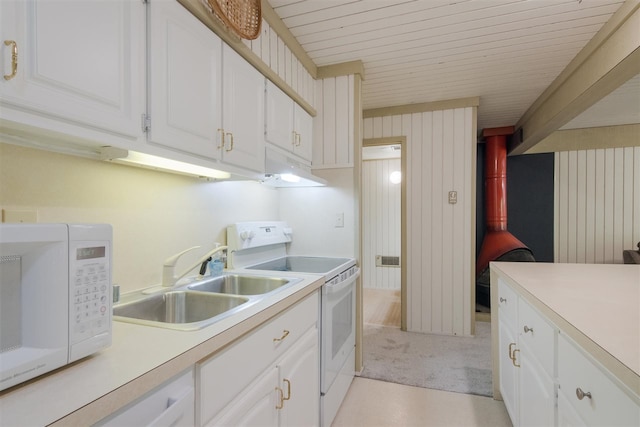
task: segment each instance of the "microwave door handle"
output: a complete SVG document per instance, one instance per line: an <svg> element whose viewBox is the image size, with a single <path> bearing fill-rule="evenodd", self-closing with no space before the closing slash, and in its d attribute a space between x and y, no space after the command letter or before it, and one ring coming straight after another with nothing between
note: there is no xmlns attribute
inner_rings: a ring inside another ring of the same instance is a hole
<svg viewBox="0 0 640 427"><path fill-rule="evenodd" d="M323 294L334 294L339 293L352 284L357 278L360 274L360 270L361 269L357 268L352 276L345 280L336 284L325 284L323 287Z"/></svg>

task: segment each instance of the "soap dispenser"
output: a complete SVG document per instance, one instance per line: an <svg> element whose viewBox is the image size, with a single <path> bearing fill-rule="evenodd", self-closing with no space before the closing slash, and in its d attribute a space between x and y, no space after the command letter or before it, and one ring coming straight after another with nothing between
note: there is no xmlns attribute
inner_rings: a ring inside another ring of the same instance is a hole
<svg viewBox="0 0 640 427"><path fill-rule="evenodd" d="M209 268L210 276L215 277L219 276L223 274L224 266L224 262L222 254L222 250L213 254L209 263ZM220 244L216 242L216 248L220 246Z"/></svg>

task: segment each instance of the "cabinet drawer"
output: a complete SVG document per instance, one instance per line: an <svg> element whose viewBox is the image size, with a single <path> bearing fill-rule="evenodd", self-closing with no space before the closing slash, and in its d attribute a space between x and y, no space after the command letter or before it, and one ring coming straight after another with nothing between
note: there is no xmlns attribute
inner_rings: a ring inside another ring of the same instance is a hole
<svg viewBox="0 0 640 427"><path fill-rule="evenodd" d="M516 324L517 318L517 304L518 298L514 291L500 278L498 281L498 296L500 317L509 323Z"/></svg>
<svg viewBox="0 0 640 427"><path fill-rule="evenodd" d="M629 426L640 426L640 403L638 397L633 398L622 389L623 385L619 385L592 359L581 351L565 336L561 334L558 341L558 379L560 392L579 416L588 425ZM579 389L586 393L590 393L591 397L584 396L580 401L577 394Z"/></svg>
<svg viewBox="0 0 640 427"><path fill-rule="evenodd" d="M317 292L307 298L258 328L247 336L218 353L197 366L197 375L200 398L197 411L199 415L200 424L204 424L208 421L233 399L262 372L288 349L309 329L317 326L319 301Z"/></svg>
<svg viewBox="0 0 640 427"><path fill-rule="evenodd" d="M525 300L520 299L518 303L518 327L519 343L525 344L534 357L552 378L554 375L554 328L530 305Z"/></svg>

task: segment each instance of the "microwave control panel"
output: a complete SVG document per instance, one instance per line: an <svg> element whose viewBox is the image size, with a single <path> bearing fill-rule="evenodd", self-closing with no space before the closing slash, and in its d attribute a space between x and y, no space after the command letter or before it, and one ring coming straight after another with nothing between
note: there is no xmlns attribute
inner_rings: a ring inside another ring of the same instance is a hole
<svg viewBox="0 0 640 427"><path fill-rule="evenodd" d="M70 312L71 322L70 327L71 341L72 345L89 338L109 331L111 324L111 289L109 254L110 254L109 242L105 241L81 242L71 242L70 249L70 295L71 299Z"/></svg>
<svg viewBox="0 0 640 427"><path fill-rule="evenodd" d="M69 233L68 258L69 264L69 315L68 319L69 333L69 362L77 360L109 346L112 339L112 231L111 225L103 224L93 224L89 225L75 224L69 224Z"/></svg>

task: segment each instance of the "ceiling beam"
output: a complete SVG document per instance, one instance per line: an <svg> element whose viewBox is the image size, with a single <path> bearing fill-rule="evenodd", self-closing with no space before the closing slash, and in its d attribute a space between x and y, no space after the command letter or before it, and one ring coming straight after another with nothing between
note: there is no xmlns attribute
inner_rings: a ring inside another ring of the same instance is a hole
<svg viewBox="0 0 640 427"><path fill-rule="evenodd" d="M524 154L545 138L581 113L625 82L640 72L640 0L627 0L594 37L587 44L525 113L515 126L516 130L509 142L509 154Z"/></svg>

